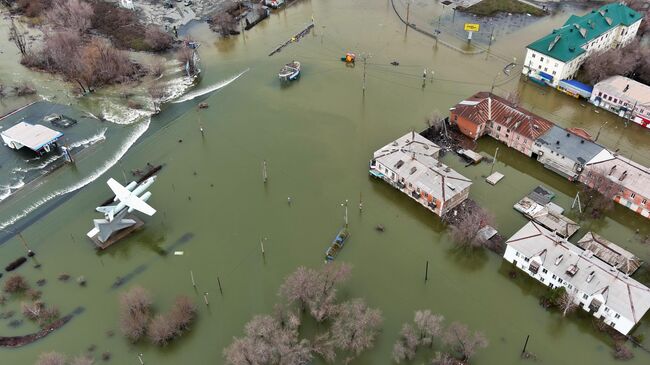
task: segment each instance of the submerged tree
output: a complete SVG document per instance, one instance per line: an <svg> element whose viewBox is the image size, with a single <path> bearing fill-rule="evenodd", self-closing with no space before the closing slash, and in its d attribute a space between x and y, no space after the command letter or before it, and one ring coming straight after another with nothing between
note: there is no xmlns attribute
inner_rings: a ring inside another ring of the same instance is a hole
<svg viewBox="0 0 650 365"><path fill-rule="evenodd" d="M586 172L584 183L580 188L580 196L583 207L583 214L590 212L593 218L598 218L608 211L612 210L615 205L614 200L621 190L621 186L608 177L606 172L598 169L588 169L588 171L583 172L583 176Z"/></svg>
<svg viewBox="0 0 650 365"><path fill-rule="evenodd" d="M415 312L413 324L408 323L403 325L400 335L393 348L393 358L398 363L404 360L411 360L415 357L418 347L423 346L427 346L431 348L435 339L442 333L444 317L437 314L432 314L430 310L420 310Z"/></svg>
<svg viewBox="0 0 650 365"><path fill-rule="evenodd" d="M25 56L27 54L28 48L26 37L23 31L20 30L15 23L13 17L11 17L11 24L9 34L9 38L16 46L21 54L21 55Z"/></svg>
<svg viewBox="0 0 650 365"><path fill-rule="evenodd" d="M152 300L149 292L141 287L136 286L125 292L120 297L120 327L124 335L133 342L135 342L145 335L150 318Z"/></svg>
<svg viewBox="0 0 650 365"><path fill-rule="evenodd" d="M455 353L457 353L462 361L467 362L474 356L479 349L486 348L488 345L488 341L482 332L476 331L472 333L466 325L458 322L454 322L448 327L443 336L443 342L451 347Z"/></svg>
<svg viewBox="0 0 650 365"><path fill-rule="evenodd" d="M23 292L29 289L29 285L24 277L20 275L14 274L5 280L3 291L10 294Z"/></svg>
<svg viewBox="0 0 650 365"><path fill-rule="evenodd" d="M462 248L481 248L487 243L482 237L478 237L478 233L483 227L493 224L494 218L492 214L483 208L477 206L472 209L466 209L461 211L460 216L456 218L454 223L450 227L450 234L453 241L456 245Z"/></svg>
<svg viewBox="0 0 650 365"><path fill-rule="evenodd" d="M65 365L66 361L66 357L64 355L57 352L49 352L45 353L42 353L39 357L36 363L36 365Z"/></svg>
<svg viewBox="0 0 650 365"><path fill-rule="evenodd" d="M367 349L372 348L375 339L380 329L383 319L380 310L371 308L361 299L356 299L342 303L337 307L336 314L331 329L331 335L334 345L338 348L352 353L358 356L362 352Z"/></svg>
<svg viewBox="0 0 650 365"><path fill-rule="evenodd" d="M575 301L575 298L573 294L566 291L565 287L560 287L560 292L555 296L554 303L561 311L563 316L571 313L577 309L578 305Z"/></svg>
<svg viewBox="0 0 650 365"><path fill-rule="evenodd" d="M309 363L313 357L308 340L299 340L297 331L283 328L277 320L271 316L265 315L263 316L256 316L245 326L245 336L241 338L234 338L233 343L224 350L224 355L228 364L237 365L263 364L274 365L290 365L295 364L299 365Z"/></svg>
<svg viewBox="0 0 650 365"><path fill-rule="evenodd" d="M336 298L336 286L344 282L349 278L351 267L346 264L329 264L320 270L309 269L304 267L299 267L294 273L290 274L280 288L279 295L284 298L287 302L298 304L302 312L308 310L311 315L316 321L321 322L328 318L336 308L335 304Z"/></svg>

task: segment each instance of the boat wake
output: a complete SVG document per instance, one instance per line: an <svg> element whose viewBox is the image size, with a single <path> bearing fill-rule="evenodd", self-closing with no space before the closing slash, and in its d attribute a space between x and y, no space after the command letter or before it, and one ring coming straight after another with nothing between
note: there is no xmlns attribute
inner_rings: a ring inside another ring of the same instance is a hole
<svg viewBox="0 0 650 365"><path fill-rule="evenodd" d="M146 132L152 119L148 118L134 126L133 130L129 135L121 146L117 150L117 152L89 175L72 185L52 192L34 203L25 209L20 213L13 216L0 224L0 230L1 230L13 224L17 221L23 218L47 202L57 197L80 189L92 182L102 175L118 162L138 139ZM0 192L1 195L5 192Z"/></svg>
<svg viewBox="0 0 650 365"><path fill-rule="evenodd" d="M129 108L129 107L110 102L105 104L102 108L102 114L104 119L112 123L120 125L129 125L135 123L145 116L149 116L154 112L151 110L146 110Z"/></svg>
<svg viewBox="0 0 650 365"><path fill-rule="evenodd" d="M77 141L74 142L69 144L68 148L86 147L105 140L106 138L105 133L106 135L107 128L103 128L96 134L87 138Z"/></svg>
<svg viewBox="0 0 650 365"><path fill-rule="evenodd" d="M14 191L18 190L24 186L25 184L22 178L21 177L18 181L12 184L6 185L0 185L0 201L4 200L5 199L11 195Z"/></svg>
<svg viewBox="0 0 650 365"><path fill-rule="evenodd" d="M200 89L189 93L172 102L173 103L180 103L191 100L197 97L213 92L222 88L228 85L236 80L244 74L250 70L247 69L234 76L229 79L216 83L206 88Z"/></svg>

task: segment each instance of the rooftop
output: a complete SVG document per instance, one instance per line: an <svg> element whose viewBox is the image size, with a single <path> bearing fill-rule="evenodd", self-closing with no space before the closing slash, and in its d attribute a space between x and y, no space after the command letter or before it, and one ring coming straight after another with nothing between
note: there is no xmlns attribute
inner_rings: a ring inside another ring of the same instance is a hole
<svg viewBox="0 0 650 365"><path fill-rule="evenodd" d="M612 3L603 6L582 16L571 15L562 27L528 45L527 48L549 56L563 62L568 62L586 52L582 47L587 43L613 28L620 25L629 26L642 19L642 15L623 4L617 3Z"/></svg>
<svg viewBox="0 0 650 365"><path fill-rule="evenodd" d="M453 109L455 113L467 119L477 125L492 121L514 131L519 134L530 139L535 140L548 131L553 125L553 123L520 107L497 95L487 92L479 92L456 105Z"/></svg>
<svg viewBox="0 0 650 365"><path fill-rule="evenodd" d="M576 243L581 248L593 252L595 256L628 275L632 274L642 265L642 261L632 253L616 245L610 241L592 232L589 232Z"/></svg>
<svg viewBox="0 0 650 365"><path fill-rule="evenodd" d="M539 204L529 197L527 195L514 205L514 209L518 211L550 231L554 232L563 237L569 238L579 230L580 226L575 222L558 212L556 208L550 209L548 204Z"/></svg>
<svg viewBox="0 0 650 365"><path fill-rule="evenodd" d="M639 105L650 106L650 86L641 83L623 76L613 76L596 84L595 88L609 95L625 95L633 100L638 101Z"/></svg>
<svg viewBox="0 0 650 365"><path fill-rule="evenodd" d="M405 180L406 184L410 183L414 186L443 201L447 201L456 195L461 194L463 190L471 185L471 180L467 178L440 162L437 158L440 147L415 132L410 132L382 148L374 153L374 160L389 168Z"/></svg>
<svg viewBox="0 0 650 365"><path fill-rule="evenodd" d="M600 158L601 152L606 151L603 147L589 140L574 134L564 129L554 125L546 134L537 140L537 142L547 146L550 149L572 160L585 164L591 161L598 156Z"/></svg>
<svg viewBox="0 0 650 365"><path fill-rule="evenodd" d="M650 169L622 156L612 154L611 158L600 161L595 161L587 165L588 169L593 169L600 173L605 175L615 183L633 192L646 198L650 198Z"/></svg>
<svg viewBox="0 0 650 365"><path fill-rule="evenodd" d="M606 305L616 312L637 323L650 307L650 289L642 284L617 270L605 262L593 256L590 251L585 251L565 240L558 237L535 222L529 222L511 237L506 244L533 260L536 256L544 267L572 285L579 291L592 295L602 294ZM566 272L575 264L574 276Z"/></svg>
<svg viewBox="0 0 650 365"><path fill-rule="evenodd" d="M38 124L34 125L25 122L21 122L6 130L1 133L3 139L8 144L14 141L35 151L39 150L44 146L49 144L55 141L63 135L63 133L59 132Z"/></svg>

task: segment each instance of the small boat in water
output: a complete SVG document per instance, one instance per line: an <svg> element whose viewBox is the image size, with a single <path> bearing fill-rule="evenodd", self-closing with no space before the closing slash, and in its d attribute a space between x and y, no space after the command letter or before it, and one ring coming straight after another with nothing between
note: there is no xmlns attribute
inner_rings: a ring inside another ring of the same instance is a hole
<svg viewBox="0 0 650 365"><path fill-rule="evenodd" d="M286 64L280 71L278 75L281 81L292 81L298 79L300 75L301 65L299 61L293 61L293 62Z"/></svg>
<svg viewBox="0 0 650 365"><path fill-rule="evenodd" d="M342 228L337 235L328 249L327 249L325 257L326 263L334 260L338 253L343 247L346 240L349 236L349 233L346 228Z"/></svg>

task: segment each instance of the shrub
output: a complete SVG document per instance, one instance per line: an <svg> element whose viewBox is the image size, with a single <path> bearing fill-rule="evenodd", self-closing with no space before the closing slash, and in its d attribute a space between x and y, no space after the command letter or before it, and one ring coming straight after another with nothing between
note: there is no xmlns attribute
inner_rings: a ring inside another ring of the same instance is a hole
<svg viewBox="0 0 650 365"><path fill-rule="evenodd" d="M4 291L11 294L16 293L20 293L25 291L29 289L29 285L23 276L19 275L13 275L6 280L4 284Z"/></svg>
<svg viewBox="0 0 650 365"><path fill-rule="evenodd" d="M36 363L36 365L65 365L66 361L66 359L64 355L56 352L48 352L40 355Z"/></svg>

